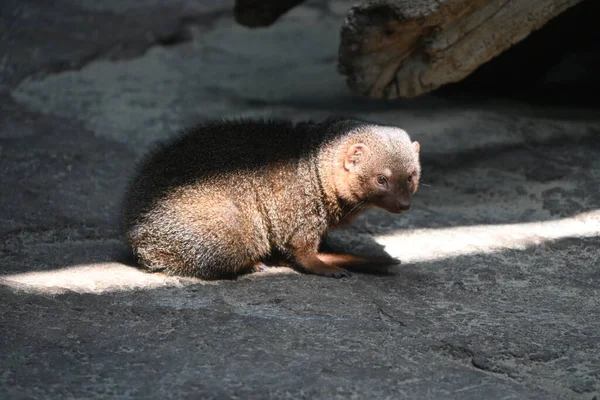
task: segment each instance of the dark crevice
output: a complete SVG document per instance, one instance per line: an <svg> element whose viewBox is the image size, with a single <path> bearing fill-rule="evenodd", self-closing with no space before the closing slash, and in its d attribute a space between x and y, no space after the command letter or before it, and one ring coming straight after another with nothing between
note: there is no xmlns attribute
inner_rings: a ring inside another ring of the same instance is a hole
<svg viewBox="0 0 600 400"><path fill-rule="evenodd" d="M380 306L376 305L377 310L379 314L381 320L382 320L388 324L398 327L406 327L405 323L397 319L397 318L386 311Z"/></svg>
<svg viewBox="0 0 600 400"><path fill-rule="evenodd" d="M586 106L597 106L600 102L600 97L596 95L600 89L600 81L596 72L600 67L600 32L597 28L596 16L600 13L600 2L593 0L584 0L549 21L541 28L533 32L523 40L479 67L463 80L443 86L435 92L440 95L453 98L465 98L483 96L503 97L509 99L515 99L538 105Z"/></svg>
<svg viewBox="0 0 600 400"><path fill-rule="evenodd" d="M193 39L191 32L185 27L162 37L157 38L155 45L158 45L164 47L170 47L175 46L189 42Z"/></svg>
<svg viewBox="0 0 600 400"><path fill-rule="evenodd" d="M434 346L432 350L437 353L471 367L482 372L506 379L520 381L519 369L500 364L491 357L481 352L473 350L461 344L449 342L445 340L441 340L441 345ZM540 356L536 353L529 356L514 354L507 352L502 352L497 354L501 359L525 360L527 359L536 362L550 362L564 354L561 352L553 352L545 353ZM576 393L587 393L593 391L593 387L588 382L578 386L572 386L568 389Z"/></svg>
<svg viewBox="0 0 600 400"><path fill-rule="evenodd" d="M442 340L442 345L433 349L455 360L465 361L470 359L474 356L474 352L470 349L464 346L459 345Z"/></svg>
<svg viewBox="0 0 600 400"><path fill-rule="evenodd" d="M262 28L270 26L286 13L304 1L305 0L236 0L234 8L235 21L241 25L253 28Z"/></svg>
<svg viewBox="0 0 600 400"><path fill-rule="evenodd" d="M516 372L504 369L499 366L488 357L472 350L464 346L442 340L442 345L434 347L434 351L435 351L449 358L457 361L463 364L469 365L474 368L482 371L486 373L490 373L504 377L514 379L518 377Z"/></svg>
<svg viewBox="0 0 600 400"><path fill-rule="evenodd" d="M504 376L513 379L518 377L515 372L506 370L502 368L492 361L490 358L483 355L478 354L471 357L471 365L475 368L482 371L490 373Z"/></svg>

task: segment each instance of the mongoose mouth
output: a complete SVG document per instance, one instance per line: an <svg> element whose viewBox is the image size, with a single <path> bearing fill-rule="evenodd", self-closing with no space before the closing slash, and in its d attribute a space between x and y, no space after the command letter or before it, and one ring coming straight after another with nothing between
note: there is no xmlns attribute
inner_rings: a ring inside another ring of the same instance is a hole
<svg viewBox="0 0 600 400"><path fill-rule="evenodd" d="M411 200L410 196L403 195L399 196L387 196L382 199L376 203L377 206L391 213L396 214L400 214L410 209L411 205Z"/></svg>
<svg viewBox="0 0 600 400"><path fill-rule="evenodd" d="M411 202L395 202L397 203L379 205L379 207L393 214L400 214L410 209L411 204L409 203Z"/></svg>

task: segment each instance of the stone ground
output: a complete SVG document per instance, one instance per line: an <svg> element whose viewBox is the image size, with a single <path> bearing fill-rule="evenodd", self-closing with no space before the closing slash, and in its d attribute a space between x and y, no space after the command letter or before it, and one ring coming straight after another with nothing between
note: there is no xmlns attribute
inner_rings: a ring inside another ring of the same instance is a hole
<svg viewBox="0 0 600 400"><path fill-rule="evenodd" d="M335 70L339 29L349 2L313 1L296 9L267 30L249 30L232 23L230 2L198 0L139 1L6 0L0 7L0 183L0 294L0 397L4 399L126 398L361 399L592 399L600 395L600 116L596 109L543 107L498 99L432 96L383 104L353 96ZM404 263L388 274L358 274L339 280L303 275L277 268L230 282L205 282L148 274L118 261L123 249L115 229L115 218L125 183L134 161L154 142L197 120L230 116L275 116L295 119L318 118L333 114L355 116L400 125L422 144L423 184L409 213L396 217L374 210L331 238L331 244L356 252L374 251L381 246Z"/></svg>

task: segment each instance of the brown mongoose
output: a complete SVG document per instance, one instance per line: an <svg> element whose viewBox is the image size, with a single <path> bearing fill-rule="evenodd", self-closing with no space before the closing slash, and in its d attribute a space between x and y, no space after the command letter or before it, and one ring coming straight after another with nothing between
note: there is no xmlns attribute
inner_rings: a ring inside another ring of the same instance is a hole
<svg viewBox="0 0 600 400"><path fill-rule="evenodd" d="M349 119L333 118L318 122L293 123L288 121L241 120L205 123L188 130L159 146L141 161L125 195L122 226L125 241L132 249L138 263L151 270L162 270L175 274L210 279L233 279L240 274L255 271L272 257L283 259L298 271L331 277L350 276L343 266L352 264L352 256L318 254L319 244L327 231L350 221L368 207L379 207L393 213L403 212L410 207L411 197L417 190L421 173L419 157L420 145L402 129Z"/></svg>

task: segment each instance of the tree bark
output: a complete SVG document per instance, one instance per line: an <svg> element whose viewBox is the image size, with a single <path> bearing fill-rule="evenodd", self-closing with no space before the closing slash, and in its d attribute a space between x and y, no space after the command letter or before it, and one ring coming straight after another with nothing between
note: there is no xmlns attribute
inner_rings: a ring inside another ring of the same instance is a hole
<svg viewBox="0 0 600 400"><path fill-rule="evenodd" d="M509 48L567 9L584 0L370 0L351 8L342 28L338 69L345 76L350 89L369 97L391 99L402 97L414 97L431 91L445 84L458 81L467 76L481 65Z"/></svg>

